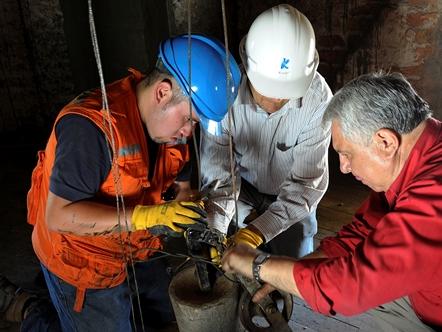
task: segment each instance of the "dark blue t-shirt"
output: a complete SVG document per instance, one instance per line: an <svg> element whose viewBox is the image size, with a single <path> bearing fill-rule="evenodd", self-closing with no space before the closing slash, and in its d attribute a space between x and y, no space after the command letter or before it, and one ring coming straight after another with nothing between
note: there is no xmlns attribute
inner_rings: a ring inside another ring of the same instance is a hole
<svg viewBox="0 0 442 332"><path fill-rule="evenodd" d="M60 119L56 126L55 130L57 141L55 160L50 180L50 191L59 196L70 201L77 201L94 197L111 170L111 150L108 150L107 144L104 133L90 120L80 115L66 115Z"/></svg>
<svg viewBox="0 0 442 332"><path fill-rule="evenodd" d="M107 177L111 169L112 152L109 148L104 134L93 122L83 116L70 114L62 117L56 126L55 130L57 141L55 160L50 180L50 191L56 195L73 202L91 198L98 192L101 185ZM150 166L149 175L151 176L153 173L158 145L150 139L149 135L146 132L150 159ZM191 170L190 163L187 163L176 179L178 181L189 181L191 174Z"/></svg>

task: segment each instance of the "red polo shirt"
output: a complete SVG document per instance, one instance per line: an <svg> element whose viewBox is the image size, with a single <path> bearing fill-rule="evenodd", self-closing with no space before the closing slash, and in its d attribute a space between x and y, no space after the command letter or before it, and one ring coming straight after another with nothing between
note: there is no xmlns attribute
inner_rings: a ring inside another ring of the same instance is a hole
<svg viewBox="0 0 442 332"><path fill-rule="evenodd" d="M293 273L298 288L307 303L315 310L324 314L340 313L346 315L354 315L404 296L408 296L416 313L425 323L442 326L442 123L434 119L428 119L426 127L416 143L399 176L385 193L372 192L356 213L351 224L343 227L336 237L324 238L319 248L329 257L325 259L299 261L295 266Z"/></svg>

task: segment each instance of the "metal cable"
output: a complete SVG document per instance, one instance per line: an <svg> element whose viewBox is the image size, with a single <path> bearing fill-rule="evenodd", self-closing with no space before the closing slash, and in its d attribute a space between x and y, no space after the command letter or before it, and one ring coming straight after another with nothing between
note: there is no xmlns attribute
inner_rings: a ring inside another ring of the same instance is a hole
<svg viewBox="0 0 442 332"><path fill-rule="evenodd" d="M112 173L116 194L116 203L119 237L124 261L130 262L131 267L134 278L134 283L141 323L143 331L145 331L141 308L141 305L138 285L132 253L129 249L127 252L122 235L121 215L120 206L122 211L126 231L130 230L129 229L124 201L119 174L119 168L116 162L116 156L112 157L112 152L117 153L115 150L115 141L106 90L100 55L96 31L92 6L92 0L88 0L89 24L93 48L98 70L102 95L102 102L103 120L109 129L111 147L108 140L106 140L107 144L108 156L112 165ZM131 290L127 263L125 266L126 278L128 285L128 289ZM132 301L131 300L132 318L135 331L137 330L135 322L135 315ZM130 239L130 232L127 237Z"/></svg>
<svg viewBox="0 0 442 332"><path fill-rule="evenodd" d="M223 25L224 41L226 52L225 64L226 74L226 95L228 111L229 142L229 151L230 169L232 181L232 193L234 198L235 208L235 212L234 216L235 220L235 233L238 229L238 208L236 192L236 184L235 167L233 151L232 123L233 122L232 107L229 107L231 87L232 74L230 70L229 53L229 49L227 27L226 11L225 6L225 1L221 0L222 15L223 21Z"/></svg>
<svg viewBox="0 0 442 332"><path fill-rule="evenodd" d="M187 53L188 59L188 68L189 72L188 78L189 100L189 111L190 115L189 116L192 130L192 134L193 146L195 155L195 159L197 167L198 191L201 191L201 175L200 160L199 147L195 132L195 129L193 124L192 109L192 86L191 82L192 77L191 72L192 67L191 62L192 56L191 47L192 43L191 38L191 26L192 18L191 20L192 8L192 0L188 0L187 16L188 22L188 55Z"/></svg>

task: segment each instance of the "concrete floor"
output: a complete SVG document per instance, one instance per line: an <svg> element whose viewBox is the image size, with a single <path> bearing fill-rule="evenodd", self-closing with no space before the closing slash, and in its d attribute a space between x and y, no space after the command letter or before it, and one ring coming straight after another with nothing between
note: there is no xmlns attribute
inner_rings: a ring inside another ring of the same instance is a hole
<svg viewBox="0 0 442 332"><path fill-rule="evenodd" d="M38 274L39 268L38 261L33 252L30 239L32 228L26 222L26 195L30 182L31 172L36 161L36 151L44 147L44 139L28 139L23 134L20 138L8 139L4 140L0 147L3 158L0 175L2 191L0 193L0 214L2 218L0 224L0 272L12 281L21 287L35 291L41 291L40 281L35 279ZM335 153L331 151L330 166L331 172L330 187L318 210L319 230L317 240L334 233L344 224L351 220L351 215L368 193L368 190L349 176L341 176L337 167L337 161ZM302 301L296 299L293 316L290 321L291 328L296 331L376 331L369 318L364 315L352 318L339 317L327 318L311 311ZM19 325L0 321L0 331L14 332L19 330ZM177 328L172 326L167 331L177 331Z"/></svg>

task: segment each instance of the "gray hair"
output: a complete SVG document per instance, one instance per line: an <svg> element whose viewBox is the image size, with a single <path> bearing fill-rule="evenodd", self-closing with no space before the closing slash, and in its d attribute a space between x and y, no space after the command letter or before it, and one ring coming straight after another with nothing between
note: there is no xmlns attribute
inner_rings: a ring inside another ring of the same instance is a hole
<svg viewBox="0 0 442 332"><path fill-rule="evenodd" d="M188 102L189 100L188 96L184 92L181 88L176 80L173 76L164 65L161 59L158 59L156 65L152 70L145 78L142 83L146 87L151 85L158 81L167 81L171 84L172 88L172 97L165 107L173 106L180 103L184 101Z"/></svg>
<svg viewBox="0 0 442 332"><path fill-rule="evenodd" d="M333 119L339 121L343 135L348 139L352 139L367 146L371 142L372 136L378 130L384 128L390 129L402 135L409 133L413 130L423 121L430 117L432 113L427 102L419 96L402 74L398 73L387 73L379 72L360 76L347 83L335 94L327 108L322 121L324 125L329 125Z"/></svg>

